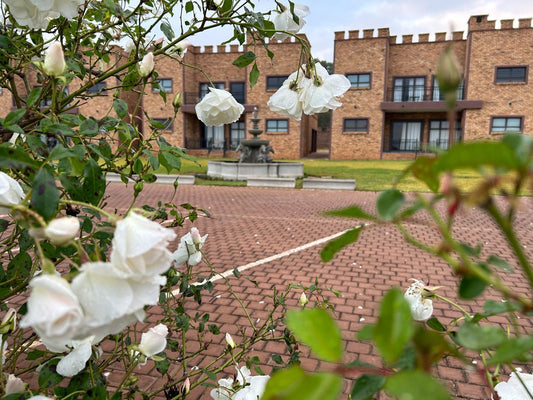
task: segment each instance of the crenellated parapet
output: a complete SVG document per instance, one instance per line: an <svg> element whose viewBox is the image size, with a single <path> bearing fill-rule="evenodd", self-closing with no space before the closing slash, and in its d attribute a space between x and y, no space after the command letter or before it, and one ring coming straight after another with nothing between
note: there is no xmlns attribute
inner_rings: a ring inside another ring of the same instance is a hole
<svg viewBox="0 0 533 400"><path fill-rule="evenodd" d="M242 46L240 45L232 44L230 45L219 45L215 46L211 45L197 46L192 46L187 50L195 54L215 54L238 53L243 53L247 50L246 45ZM288 38L282 41L275 39L265 38L265 42L269 45L288 44L300 44L299 40L293 36L289 36ZM305 34L297 34L296 36L305 41L309 44L309 40Z"/></svg>
<svg viewBox="0 0 533 400"><path fill-rule="evenodd" d="M398 44L423 43L449 41L459 41L464 40L465 35L465 31L455 31L450 34L443 32L438 32L433 35L430 41L430 33L420 33L416 39L414 34L403 34L401 37L401 42L398 42L396 35L390 35L390 28L380 28L376 29L365 29L361 30L335 31L335 41L352 40L361 40L387 38L390 44ZM532 29L532 18L521 18L517 20L511 19L502 19L498 28L497 21L488 19L488 15L478 15L476 16L471 16L468 21L468 26L469 32L476 31L499 30L522 29Z"/></svg>

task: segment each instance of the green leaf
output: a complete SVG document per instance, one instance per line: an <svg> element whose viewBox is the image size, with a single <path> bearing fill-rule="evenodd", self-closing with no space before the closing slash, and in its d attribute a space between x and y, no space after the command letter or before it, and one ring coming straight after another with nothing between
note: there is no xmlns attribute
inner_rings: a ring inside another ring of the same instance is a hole
<svg viewBox="0 0 533 400"><path fill-rule="evenodd" d="M511 148L512 148L516 156L520 161L522 163L526 163L531 155L531 151L533 146L533 139L529 135L517 134L507 134L503 137L502 142L506 144Z"/></svg>
<svg viewBox="0 0 533 400"><path fill-rule="evenodd" d="M193 10L193 5L192 1L187 1L185 4L185 9L186 13L192 12Z"/></svg>
<svg viewBox="0 0 533 400"><path fill-rule="evenodd" d="M358 340L366 341L368 340L372 340L373 338L373 333L375 328L375 324L367 324L360 329L356 336Z"/></svg>
<svg viewBox="0 0 533 400"><path fill-rule="evenodd" d="M330 216L335 216L353 218L358 218L370 220L376 220L375 217L367 213L357 206L351 206L346 208L342 209L328 211L324 214Z"/></svg>
<svg viewBox="0 0 533 400"><path fill-rule="evenodd" d="M164 21L163 23L162 21L160 28L163 33L169 41L175 40L174 39L175 35L171 25L166 21Z"/></svg>
<svg viewBox="0 0 533 400"><path fill-rule="evenodd" d="M38 167L38 163L34 160L23 150L19 147L13 147L9 144L10 145L0 146L0 167L6 168L19 169L23 169L27 167L34 168Z"/></svg>
<svg viewBox="0 0 533 400"><path fill-rule="evenodd" d="M55 358L43 365L39 373L38 379L39 387L44 388L48 388L52 387L56 385L63 380L63 376L62 376L56 372L56 367L60 360L59 358Z"/></svg>
<svg viewBox="0 0 533 400"><path fill-rule="evenodd" d="M313 308L302 310L288 310L286 318L288 327L298 339L311 348L312 351L320 358L327 361L336 362L342 360L343 352L343 347L341 333L338 327L328 312L323 309Z"/></svg>
<svg viewBox="0 0 533 400"><path fill-rule="evenodd" d="M260 73L256 63L255 62L250 71L249 76L250 89L252 89L255 85L257 83Z"/></svg>
<svg viewBox="0 0 533 400"><path fill-rule="evenodd" d="M306 374L298 365L286 370L280 370L274 373L268 382L261 400L293 400L297 399L314 400L335 400L341 391L343 381L341 376L331 373L324 373Z"/></svg>
<svg viewBox="0 0 533 400"><path fill-rule="evenodd" d="M508 340L496 349L492 356L488 361L488 364L494 365L495 364L500 364L517 361L527 361L531 360L531 352L533 349L533 336L526 336L522 337L514 338Z"/></svg>
<svg viewBox="0 0 533 400"><path fill-rule="evenodd" d="M392 220L405 202L405 197L399 190L395 189L390 189L380 193L377 199L376 205L379 215L385 220Z"/></svg>
<svg viewBox="0 0 533 400"><path fill-rule="evenodd" d="M38 86L33 89L28 95L27 99L26 100L26 104L27 108L31 108L40 98L42 93L42 86Z"/></svg>
<svg viewBox="0 0 533 400"><path fill-rule="evenodd" d="M44 167L38 171L33 180L32 185L31 203L34 210L38 213L46 220L50 220L56 215L59 202L59 192L57 188L54 176L46 169Z"/></svg>
<svg viewBox="0 0 533 400"><path fill-rule="evenodd" d="M161 165L165 167L167 170L167 172L171 172L173 170L179 170L181 167L181 159L178 157L169 152L165 151L160 153L158 158Z"/></svg>
<svg viewBox="0 0 533 400"><path fill-rule="evenodd" d="M402 354L404 347L410 339L414 333L410 308L401 291L396 287L387 292L381 303L379 317L373 333L373 337L385 361L392 363Z"/></svg>
<svg viewBox="0 0 533 400"><path fill-rule="evenodd" d="M436 192L438 191L440 184L439 177L437 173L433 170L433 166L435 162L435 158L421 157L414 161L408 169L412 172L413 176L422 181L426 184L431 191Z"/></svg>
<svg viewBox="0 0 533 400"><path fill-rule="evenodd" d="M233 65L234 65L240 68L244 67L250 64L256 60L257 56L253 52L249 51L245 53L244 53L238 57L238 58L233 61Z"/></svg>
<svg viewBox="0 0 533 400"><path fill-rule="evenodd" d="M431 328L436 331L440 332L444 332L447 330L446 329L439 320L435 317L431 317L430 319L426 321L426 324Z"/></svg>
<svg viewBox="0 0 533 400"><path fill-rule="evenodd" d="M483 326L476 323L467 322L460 327L456 334L456 339L459 344L471 350L480 350L492 348L498 346L507 340L507 335L501 328L491 325L487 326Z"/></svg>
<svg viewBox="0 0 533 400"><path fill-rule="evenodd" d="M128 111L128 106L126 102L124 100L120 99L115 99L113 102L113 107L119 118L123 118L127 115Z"/></svg>
<svg viewBox="0 0 533 400"><path fill-rule="evenodd" d="M487 260L487 264L489 264L501 269L506 272L511 272L513 271L513 267L506 262L506 261L495 255L490 255Z"/></svg>
<svg viewBox="0 0 533 400"><path fill-rule="evenodd" d="M327 262L331 260L340 250L346 246L355 242L358 238L361 231L364 227L359 227L347 231L339 237L334 239L326 244L320 253L321 258L323 262Z"/></svg>
<svg viewBox="0 0 533 400"><path fill-rule="evenodd" d="M18 109L10 112L5 118L3 124L5 126L9 126L17 124L18 121L23 117L26 112L25 108L21 109Z"/></svg>
<svg viewBox="0 0 533 400"><path fill-rule="evenodd" d="M76 185L73 194L69 189L69 194L76 200L82 200L97 206L104 193L106 183L105 178L99 165L94 160L90 159L83 168L83 177L81 185L82 186ZM62 178L62 183L64 183Z"/></svg>
<svg viewBox="0 0 533 400"><path fill-rule="evenodd" d="M452 399L444 386L431 376L421 371L403 371L388 378L385 384L385 388L389 394L401 399L418 400L450 400Z"/></svg>
<svg viewBox="0 0 533 400"><path fill-rule="evenodd" d="M478 278L473 276L466 276L462 278L459 287L459 296L464 299L472 299L476 297L482 293L486 287L486 283Z"/></svg>
<svg viewBox="0 0 533 400"><path fill-rule="evenodd" d="M360 376L354 383L351 393L351 399L369 399L382 388L386 381L386 379L384 376L372 375L365 375Z"/></svg>
<svg viewBox="0 0 533 400"><path fill-rule="evenodd" d="M519 160L510 146L502 142L470 142L468 143L458 143L437 159L433 167L435 173L460 169L477 169L482 166L491 166L497 168L513 169L520 166Z"/></svg>
<svg viewBox="0 0 533 400"><path fill-rule="evenodd" d="M520 304L513 302L499 302L492 300L488 300L484 303L483 308L485 317L492 316L504 313L518 311L522 310Z"/></svg>
<svg viewBox="0 0 533 400"><path fill-rule="evenodd" d="M98 123L93 117L91 117L82 122L82 123L80 127L80 134L84 136L93 137L99 134L99 130Z"/></svg>

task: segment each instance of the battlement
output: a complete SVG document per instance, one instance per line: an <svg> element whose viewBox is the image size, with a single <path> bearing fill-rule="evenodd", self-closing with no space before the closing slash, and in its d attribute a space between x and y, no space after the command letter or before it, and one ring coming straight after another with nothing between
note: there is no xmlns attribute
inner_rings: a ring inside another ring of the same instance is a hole
<svg viewBox="0 0 533 400"><path fill-rule="evenodd" d="M469 32L485 30L491 30L524 29L531 28L532 18L521 18L516 21L513 19L504 19L500 21L500 25L497 29L497 21L488 19L488 15L480 15L476 16L471 16L468 21L468 26ZM358 40L388 38L390 44L398 44L397 36L390 34L390 28L378 28L376 33L376 29L370 29L343 31L335 31L335 41L350 40ZM402 34L400 44L437 42L446 41L455 41L464 40L464 31L455 31L450 34L443 32L438 32L434 34L433 39L430 39L430 33L419 33L416 41L413 34Z"/></svg>
<svg viewBox="0 0 533 400"><path fill-rule="evenodd" d="M248 50L246 50L246 45L240 45L233 44L229 45L219 45L215 46L211 45L197 46L191 46L188 50L195 54L214 54L237 53L243 53ZM285 44L299 44L299 41L295 37L291 36L286 39L282 41L266 38L265 42L270 45ZM305 34L297 34L298 37L304 40L308 43L310 42Z"/></svg>

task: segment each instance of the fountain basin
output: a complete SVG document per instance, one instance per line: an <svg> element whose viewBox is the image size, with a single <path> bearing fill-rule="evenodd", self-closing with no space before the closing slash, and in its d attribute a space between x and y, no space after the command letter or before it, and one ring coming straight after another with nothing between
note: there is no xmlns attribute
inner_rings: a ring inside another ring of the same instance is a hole
<svg viewBox="0 0 533 400"><path fill-rule="evenodd" d="M258 178L262 177L279 178L283 177L290 178L294 178L303 177L303 163L297 162L283 162L261 163L241 163L229 161L208 161L207 175L212 177L221 178L227 180L245 180L249 178Z"/></svg>

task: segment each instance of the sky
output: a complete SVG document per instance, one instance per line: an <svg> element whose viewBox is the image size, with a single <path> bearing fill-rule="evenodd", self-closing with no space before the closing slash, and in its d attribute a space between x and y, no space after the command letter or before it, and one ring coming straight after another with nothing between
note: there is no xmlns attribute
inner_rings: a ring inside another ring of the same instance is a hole
<svg viewBox="0 0 533 400"><path fill-rule="evenodd" d="M414 34L412 41L416 41L418 33L429 33L432 41L436 32L467 31L467 22L470 15L489 15L490 20L512 19L525 18L533 17L533 0L454 0L438 1L416 0L299 0L295 3L307 5L310 9L310 15L305 18L306 23L301 32L305 33L310 40L314 57L328 61L333 61L334 31L360 30L374 28L390 28L390 35L397 35L400 43L402 34ZM231 32L207 32L189 39L195 45L217 45L223 36L225 40L231 36ZM255 0L256 7L262 11L273 9L275 4L273 0ZM279 1L288 4L286 0Z"/></svg>

